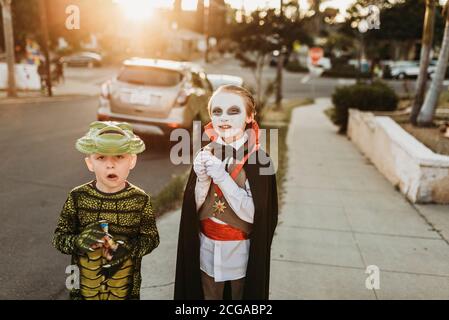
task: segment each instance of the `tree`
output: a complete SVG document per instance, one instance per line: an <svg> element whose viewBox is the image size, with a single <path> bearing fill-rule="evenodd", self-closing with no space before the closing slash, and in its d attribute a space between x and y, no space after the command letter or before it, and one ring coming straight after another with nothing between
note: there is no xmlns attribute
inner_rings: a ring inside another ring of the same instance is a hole
<svg viewBox="0 0 449 320"><path fill-rule="evenodd" d="M235 57L240 60L242 66L252 70L255 81L255 88L257 107L258 112L263 108L267 101L267 95L272 94L273 82L271 82L264 91L262 79L264 68L268 60L268 56L278 47L273 38L274 28L272 23L268 21L275 16L274 9L266 11L258 10L253 12L243 22L234 24L231 34L231 37L238 45L235 50Z"/></svg>
<svg viewBox="0 0 449 320"><path fill-rule="evenodd" d="M8 70L8 86L7 93L8 97L17 97L17 92L15 78L15 55L13 29L12 15L11 8L11 4L12 0L0 0L0 4L2 8L3 25L6 54Z"/></svg>
<svg viewBox="0 0 449 320"><path fill-rule="evenodd" d="M430 88L427 94L423 105L418 117L417 121L419 126L430 126L432 125L435 112L439 96L441 92L442 86L444 80L449 57L449 13L448 15L449 2L446 2L443 11L443 15L445 18L445 29L436 69Z"/></svg>
<svg viewBox="0 0 449 320"><path fill-rule="evenodd" d="M422 39L425 11L425 0L420 0L408 1L400 0L393 2L386 0L359 0L347 10L350 17L347 21L342 31L355 38L359 37L357 29L351 28L351 25L356 27L358 23L363 17L363 10L360 8L365 8L370 5L376 5L380 10L380 14L381 28L371 30L365 34L368 55L372 58L383 59L409 59L408 54L411 50ZM442 37L444 26L444 20L440 12L436 12L435 17L434 38ZM379 46L384 46L390 48L390 52L380 53ZM437 8L440 4L436 4Z"/></svg>
<svg viewBox="0 0 449 320"><path fill-rule="evenodd" d="M249 16L244 18L242 22L233 24L231 31L231 38L237 45L235 49L235 57L240 60L243 67L251 68L254 76L256 85L255 91L257 104L259 111L265 106L269 97L273 92L276 82L272 80L268 81L267 85L263 86L263 71L272 53L276 50L281 51L284 46L288 51L292 49L295 40L299 40L305 44L311 44L312 40L309 35L304 32L301 21L284 15L279 15L274 8L254 11Z"/></svg>
<svg viewBox="0 0 449 320"><path fill-rule="evenodd" d="M278 51L277 71L276 80L276 97L275 101L276 105L276 109L281 109L282 105L282 83L284 63L285 52L284 51L284 47L281 47ZM283 0L280 0L280 15L281 19L283 19L284 13L284 5Z"/></svg>
<svg viewBox="0 0 449 320"><path fill-rule="evenodd" d="M411 112L410 121L413 125L417 125L417 118L419 114L424 99L428 75L428 70L430 54L432 46L434 27L436 3L435 0L426 0L426 9L422 42L420 62L420 71L418 76L417 83L416 93Z"/></svg>

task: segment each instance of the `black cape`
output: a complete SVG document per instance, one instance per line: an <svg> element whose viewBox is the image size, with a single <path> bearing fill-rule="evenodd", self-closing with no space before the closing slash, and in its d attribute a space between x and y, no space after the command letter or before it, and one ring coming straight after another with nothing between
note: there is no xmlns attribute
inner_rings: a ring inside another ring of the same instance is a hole
<svg viewBox="0 0 449 320"><path fill-rule="evenodd" d="M278 218L278 204L276 178L271 159L264 151L258 150L252 154L244 166L247 178L249 182L255 208L253 228L250 238L250 245L243 299L248 300L268 300L269 296L270 262L270 255L271 245ZM199 238L200 224L196 207L195 196L196 174L192 168L185 190L182 208L178 242L174 296L175 300L204 300L201 282L200 257L200 242ZM225 300L230 298L230 287L228 282L225 286ZM265 170L265 174L260 174L260 169ZM266 176L266 171L272 173Z"/></svg>

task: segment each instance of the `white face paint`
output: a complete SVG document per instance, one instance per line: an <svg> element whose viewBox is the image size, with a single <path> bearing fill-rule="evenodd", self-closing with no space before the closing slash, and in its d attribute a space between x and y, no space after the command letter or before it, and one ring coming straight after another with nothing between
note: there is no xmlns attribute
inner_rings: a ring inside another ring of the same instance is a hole
<svg viewBox="0 0 449 320"><path fill-rule="evenodd" d="M247 116L244 100L240 95L229 92L220 92L214 96L211 102L210 114L214 130L216 131L225 142L236 140L243 136L246 123L250 123L252 118Z"/></svg>

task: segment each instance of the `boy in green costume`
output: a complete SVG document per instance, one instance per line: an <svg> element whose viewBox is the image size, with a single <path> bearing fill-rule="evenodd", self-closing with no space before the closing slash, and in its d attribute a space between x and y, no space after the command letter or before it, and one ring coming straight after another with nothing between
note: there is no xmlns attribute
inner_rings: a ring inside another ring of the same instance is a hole
<svg viewBox="0 0 449 320"><path fill-rule="evenodd" d="M115 300L140 298L141 275L140 271L142 257L149 253L159 245L159 236L149 197L145 192L127 181L128 173L136 166L137 154L146 150L142 140L134 134L130 125L126 123L96 121L91 124L89 132L75 143L77 150L87 155L85 159L88 169L95 174L95 180L74 188L70 193L64 205L54 234L53 245L62 253L72 255L72 264L79 267L79 288L72 289L70 295L71 299Z"/></svg>

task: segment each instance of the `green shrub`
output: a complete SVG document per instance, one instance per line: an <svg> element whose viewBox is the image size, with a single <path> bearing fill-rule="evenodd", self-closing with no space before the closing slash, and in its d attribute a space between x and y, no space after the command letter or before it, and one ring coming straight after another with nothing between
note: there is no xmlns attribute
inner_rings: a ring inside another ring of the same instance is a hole
<svg viewBox="0 0 449 320"><path fill-rule="evenodd" d="M370 73L363 73L352 65L345 64L347 65L336 65L334 66L329 70L324 71L322 76L325 77L330 77L335 78L333 77L342 78L357 78L357 77L366 79L371 77Z"/></svg>
<svg viewBox="0 0 449 320"><path fill-rule="evenodd" d="M371 84L366 84L362 83L349 86L337 87L332 96L332 101L335 108L335 124L339 126L342 133L346 132L348 119L348 109L352 108L367 111L392 111L397 108L398 98L395 92L386 84L380 81L376 81Z"/></svg>

